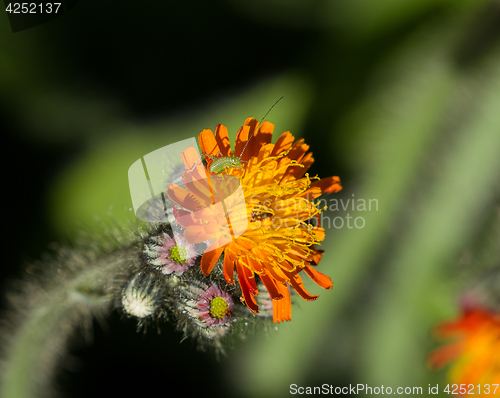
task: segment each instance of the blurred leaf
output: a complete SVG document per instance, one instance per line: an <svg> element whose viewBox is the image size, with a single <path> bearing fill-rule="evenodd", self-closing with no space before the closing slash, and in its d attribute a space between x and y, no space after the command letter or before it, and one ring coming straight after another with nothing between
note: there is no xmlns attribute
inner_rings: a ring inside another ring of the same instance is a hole
<svg viewBox="0 0 500 398"><path fill-rule="evenodd" d="M394 0L379 0L375 1L365 0L333 1L324 0L325 8L321 14L324 26L332 25L337 27L354 39L361 41L370 41L377 37L398 29L428 14L441 13L443 8L455 8L468 12L480 9L492 0L408 0L404 1Z"/></svg>
<svg viewBox="0 0 500 398"><path fill-rule="evenodd" d="M364 378L372 382L383 380L394 385L405 385L420 380L425 383L425 353L420 349L425 343L428 333L425 327L431 320L427 314L426 297L432 293L431 287L439 269L451 262L477 229L481 214L498 187L498 171L500 167L500 115L498 111L500 104L500 75L498 71L500 54L492 58L488 82L481 92L474 96L472 100L483 105L463 127L461 132L443 155L441 164L436 171L437 177L434 181L426 183L426 194L415 210L414 222L403 242L397 249L387 271L387 281L377 302L371 313L376 315L369 317L365 330L369 330L365 343L366 363ZM462 90L457 86L454 96L459 96ZM384 367L375 366L384 362ZM470 182L474 188L466 187ZM488 69L482 69L483 75Z"/></svg>

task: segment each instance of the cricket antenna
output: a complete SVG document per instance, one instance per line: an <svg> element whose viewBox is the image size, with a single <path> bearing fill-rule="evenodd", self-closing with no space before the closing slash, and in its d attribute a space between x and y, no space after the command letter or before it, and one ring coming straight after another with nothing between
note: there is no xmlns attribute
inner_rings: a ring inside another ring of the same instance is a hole
<svg viewBox="0 0 500 398"><path fill-rule="evenodd" d="M260 127L264 120L271 111L284 97L282 95L271 107L264 116L259 123L258 127L256 128ZM240 154L240 158L241 158L251 138L253 137L255 130L250 134L250 135L247 140L247 142L244 147L241 153Z"/></svg>
<svg viewBox="0 0 500 398"><path fill-rule="evenodd" d="M261 120L259 124L260 125L275 106L276 105L283 99L283 96L281 96L271 107Z"/></svg>

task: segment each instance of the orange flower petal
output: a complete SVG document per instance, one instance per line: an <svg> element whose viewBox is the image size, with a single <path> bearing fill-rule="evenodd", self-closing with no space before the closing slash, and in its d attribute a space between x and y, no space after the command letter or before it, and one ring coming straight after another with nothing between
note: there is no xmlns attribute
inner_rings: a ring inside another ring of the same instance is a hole
<svg viewBox="0 0 500 398"><path fill-rule="evenodd" d="M427 361L427 365L432 369L436 369L440 368L452 360L457 358L461 354L463 347L462 342L455 343L445 346L433 351L429 356Z"/></svg>
<svg viewBox="0 0 500 398"><path fill-rule="evenodd" d="M206 206L210 203L202 202L202 198L200 198L183 188L179 186L174 183L170 183L167 189L167 197L175 203L189 210L194 211Z"/></svg>
<svg viewBox="0 0 500 398"><path fill-rule="evenodd" d="M224 246L220 246L218 240L214 241L207 249L203 255L201 261L201 270L207 277L211 272L213 268L223 252L225 248Z"/></svg>
<svg viewBox="0 0 500 398"><path fill-rule="evenodd" d="M261 273L266 272L265 268L261 261L255 259L250 257L251 256L246 256L246 260L247 266L255 272L260 274Z"/></svg>
<svg viewBox="0 0 500 398"><path fill-rule="evenodd" d="M207 241L208 240L212 239L215 237L212 235L206 234L205 229L205 227L201 225L197 226L189 226L189 224L184 232L184 236L189 244L195 244Z"/></svg>
<svg viewBox="0 0 500 398"><path fill-rule="evenodd" d="M249 144L250 150L250 156L257 156L259 153L261 147L267 144L271 143L273 131L274 129L274 125L266 121L265 120L258 128L254 135Z"/></svg>
<svg viewBox="0 0 500 398"><path fill-rule="evenodd" d="M225 279L227 283L232 284L234 283L234 258L230 255L229 250L226 250L223 265L223 271Z"/></svg>
<svg viewBox="0 0 500 398"><path fill-rule="evenodd" d="M288 278L278 266L273 266L274 260L270 260L270 264L266 266L266 268L273 278L277 281L281 283L286 283L288 280Z"/></svg>
<svg viewBox="0 0 500 398"><path fill-rule="evenodd" d="M235 155L241 159L241 160L248 161L249 158L248 153L248 148L245 148L247 145L250 129L250 126L246 125L242 127L241 127L238 132L237 134L235 148Z"/></svg>
<svg viewBox="0 0 500 398"><path fill-rule="evenodd" d="M259 276L260 278L270 295L273 300L281 300L283 297L278 288L272 277L271 277L267 274L260 274Z"/></svg>
<svg viewBox="0 0 500 398"><path fill-rule="evenodd" d="M315 283L321 287L328 290L332 289L332 287L333 283L329 277L317 271L312 267L308 266L304 268L304 270Z"/></svg>
<svg viewBox="0 0 500 398"><path fill-rule="evenodd" d="M315 181L311 183L311 187L317 187L321 188L322 193L330 193L339 192L342 188L341 181L340 183L340 178L336 176L332 176L334 177L330 177L324 178L318 181Z"/></svg>
<svg viewBox="0 0 500 398"><path fill-rule="evenodd" d="M183 172L182 179L187 189L196 196L200 198L203 202L209 204L213 203L212 194L210 187L209 181L206 177L205 179L194 178L192 172Z"/></svg>
<svg viewBox="0 0 500 398"><path fill-rule="evenodd" d="M340 191L342 187L339 177L328 177L311 183L310 188L305 191L301 196L305 198L310 201L316 198L325 193L332 193Z"/></svg>
<svg viewBox="0 0 500 398"><path fill-rule="evenodd" d="M314 162L314 157L313 159L312 153L308 153L298 162L304 167L289 167L283 179L286 180L295 179L297 180L303 177L308 170Z"/></svg>
<svg viewBox="0 0 500 398"><path fill-rule="evenodd" d="M315 300L320 296L316 295L312 295L307 292L302 282L302 280L299 275L295 274L291 275L289 275L290 277L289 283L294 289L304 300L309 301L313 301Z"/></svg>
<svg viewBox="0 0 500 398"><path fill-rule="evenodd" d="M245 151L247 151L247 158L253 157L257 155L258 151L258 147L260 147L259 142L260 138L258 132L259 121L256 119L251 117L246 119L244 126L249 126L248 145Z"/></svg>
<svg viewBox="0 0 500 398"><path fill-rule="evenodd" d="M317 241L323 241L325 238L325 229L320 227L314 227L313 230L313 232Z"/></svg>
<svg viewBox="0 0 500 398"><path fill-rule="evenodd" d="M272 153L274 148L274 144L267 144L260 147L259 152L257 156L257 162L261 162L265 159L270 157Z"/></svg>
<svg viewBox="0 0 500 398"><path fill-rule="evenodd" d="M291 147L293 143L294 139L294 136L289 132L284 132L278 139L275 144L274 150L273 151L272 156L275 156L285 151Z"/></svg>
<svg viewBox="0 0 500 398"><path fill-rule="evenodd" d="M277 286L280 292L284 299L277 300L273 300L273 323L279 323L285 321L291 321L291 304L290 293L287 286L278 282Z"/></svg>
<svg viewBox="0 0 500 398"><path fill-rule="evenodd" d="M312 265L316 265L319 264L320 261L324 252L324 250L321 250L315 249L316 253L315 253L311 262Z"/></svg>
<svg viewBox="0 0 500 398"><path fill-rule="evenodd" d="M194 213L188 211L178 207L178 206L173 205L173 214L178 224L185 228L188 228L192 226L198 226L200 225L200 221L194 218L193 215Z"/></svg>
<svg viewBox="0 0 500 398"><path fill-rule="evenodd" d="M210 129L205 129L199 134L198 138L202 152L203 152L209 155L216 156L220 151L219 147L213 133ZM211 160L210 158L207 158L207 162Z"/></svg>
<svg viewBox="0 0 500 398"><path fill-rule="evenodd" d="M251 287L249 281L247 280L243 264L242 266L239 262L235 262L236 269L240 284L241 289L243 294L244 301L247 306L251 311L255 313L259 313L257 304L254 296L251 292Z"/></svg>
<svg viewBox="0 0 500 398"><path fill-rule="evenodd" d="M203 164L201 164L199 155L194 147L191 146L185 149L181 154L181 158L183 162L186 169L188 170L192 170L195 165L200 168L200 169L204 174L204 169Z"/></svg>
<svg viewBox="0 0 500 398"><path fill-rule="evenodd" d="M254 295L258 294L258 292L254 275L253 271L251 270L246 266L240 263L241 265L241 271L244 278L245 283L248 285L250 293Z"/></svg>
<svg viewBox="0 0 500 398"><path fill-rule="evenodd" d="M295 160L298 160L302 158L305 154L309 148L309 145L305 144L303 138L301 138L293 145L290 151L287 155L287 159L288 158Z"/></svg>
<svg viewBox="0 0 500 398"><path fill-rule="evenodd" d="M231 156L231 145L229 140L228 133L226 126L219 124L216 126L215 133L215 138L218 146L223 156Z"/></svg>

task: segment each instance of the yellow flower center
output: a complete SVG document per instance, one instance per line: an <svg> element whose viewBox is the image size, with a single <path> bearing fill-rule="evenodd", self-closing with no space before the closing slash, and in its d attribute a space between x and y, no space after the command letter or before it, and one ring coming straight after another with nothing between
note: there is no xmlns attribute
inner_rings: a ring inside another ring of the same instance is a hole
<svg viewBox="0 0 500 398"><path fill-rule="evenodd" d="M250 221L261 221L265 219L271 218L272 220L273 216L273 210L264 205L258 204L252 206L251 202L250 204L252 211L250 217Z"/></svg>
<svg viewBox="0 0 500 398"><path fill-rule="evenodd" d="M187 259L187 251L185 247L177 245L176 245L171 249L169 251L171 256L170 258L179 264L185 263Z"/></svg>
<svg viewBox="0 0 500 398"><path fill-rule="evenodd" d="M225 317L229 309L229 307L226 301L226 300L221 297L215 297L210 301L209 308L209 313L212 318L214 318L221 319Z"/></svg>

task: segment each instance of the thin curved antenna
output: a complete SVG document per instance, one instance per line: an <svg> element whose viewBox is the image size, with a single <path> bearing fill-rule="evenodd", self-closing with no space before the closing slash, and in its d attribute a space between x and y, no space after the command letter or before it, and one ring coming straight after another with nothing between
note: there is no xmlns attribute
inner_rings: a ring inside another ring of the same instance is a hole
<svg viewBox="0 0 500 398"><path fill-rule="evenodd" d="M264 120L271 111L275 106L275 105L283 99L283 96L282 96L274 103L264 116L259 123L258 127L260 127ZM254 134L255 129L254 131L252 131L252 132L247 140L247 142L244 147L242 151L239 156L239 158L240 160L247 146Z"/></svg>

